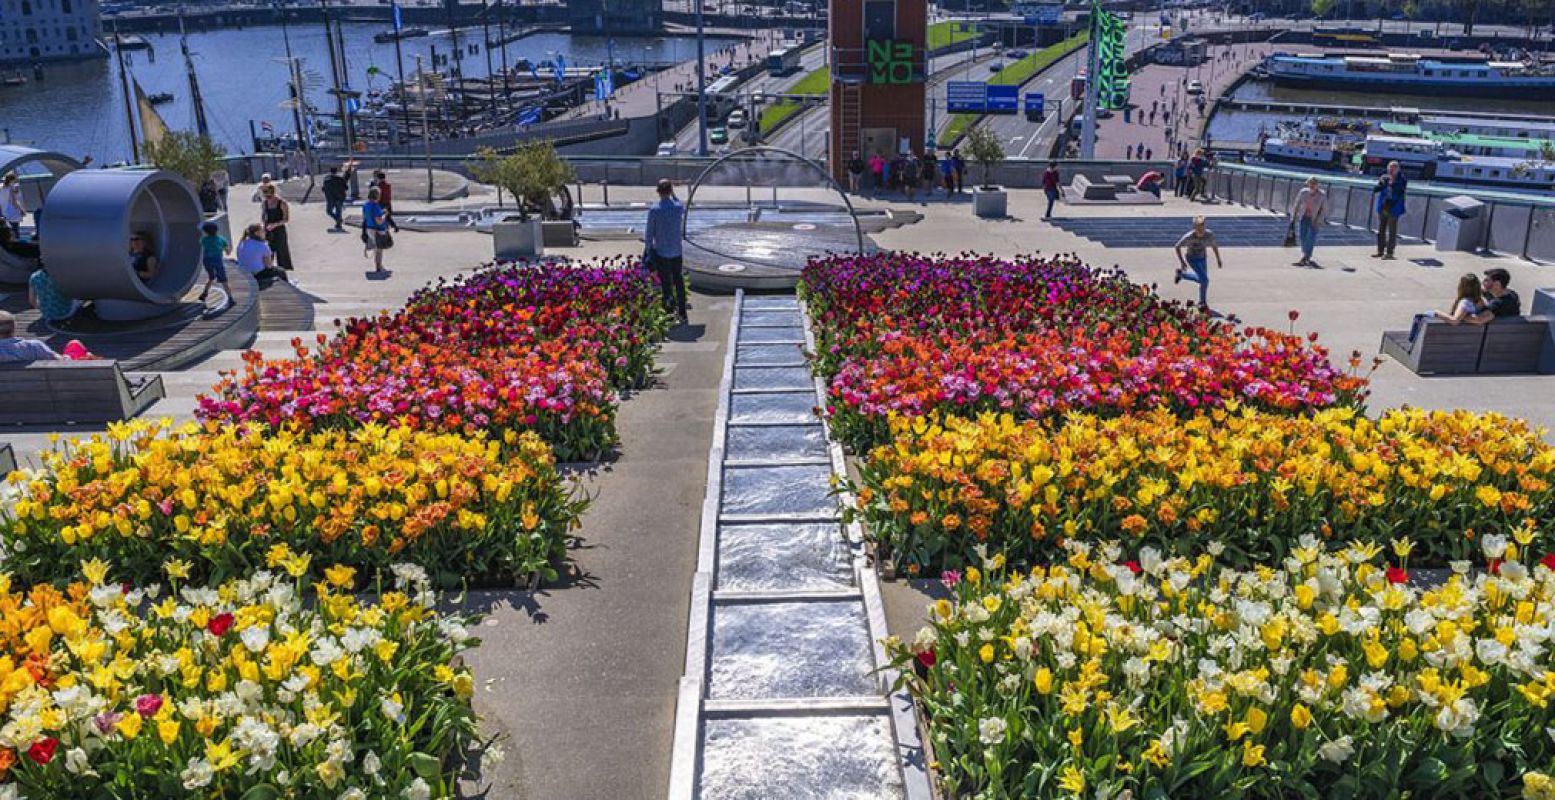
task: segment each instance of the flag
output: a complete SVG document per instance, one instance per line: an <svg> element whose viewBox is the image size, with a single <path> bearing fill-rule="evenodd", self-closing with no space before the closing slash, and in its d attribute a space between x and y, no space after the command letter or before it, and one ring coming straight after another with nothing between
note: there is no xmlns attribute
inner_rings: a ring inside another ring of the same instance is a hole
<svg viewBox="0 0 1555 800"><path fill-rule="evenodd" d="M538 70L538 66L535 62L531 61L530 64L530 69L531 77L537 80L539 79Z"/></svg>
<svg viewBox="0 0 1555 800"><path fill-rule="evenodd" d="M393 29L397 34L401 32L403 28L401 7L396 3L391 3L393 25Z"/></svg>
<svg viewBox="0 0 1555 800"><path fill-rule="evenodd" d="M553 70L555 79L558 83L563 81L565 76L565 58L563 54L558 54L556 59L553 64Z"/></svg>
<svg viewBox="0 0 1555 800"><path fill-rule="evenodd" d="M269 134L274 134L275 130L273 125L267 121L260 121L260 128Z"/></svg>
<svg viewBox="0 0 1555 800"><path fill-rule="evenodd" d="M1097 48L1098 79L1098 106L1104 109L1119 110L1128 104L1130 86L1125 65L1127 28L1126 23L1118 15L1104 10L1093 0L1091 11L1094 20L1092 27L1094 39L1093 46Z"/></svg>
<svg viewBox="0 0 1555 800"><path fill-rule="evenodd" d="M138 80L133 80L134 92L140 118L142 141L148 145L155 146L167 135L168 128L165 122L149 101Z"/></svg>

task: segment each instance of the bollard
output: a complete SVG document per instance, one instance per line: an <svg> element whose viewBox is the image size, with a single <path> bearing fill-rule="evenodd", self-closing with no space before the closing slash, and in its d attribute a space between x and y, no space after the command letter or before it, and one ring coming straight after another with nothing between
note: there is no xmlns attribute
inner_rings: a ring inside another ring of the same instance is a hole
<svg viewBox="0 0 1555 800"><path fill-rule="evenodd" d="M610 203L609 199L608 190L609 184L608 179L601 181L603 197L603 204L608 207Z"/></svg>

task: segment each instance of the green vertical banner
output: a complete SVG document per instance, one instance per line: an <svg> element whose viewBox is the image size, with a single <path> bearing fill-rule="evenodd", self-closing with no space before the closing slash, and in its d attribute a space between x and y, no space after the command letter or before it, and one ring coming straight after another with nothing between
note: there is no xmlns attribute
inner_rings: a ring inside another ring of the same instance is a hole
<svg viewBox="0 0 1555 800"><path fill-rule="evenodd" d="M1100 108L1115 110L1121 109L1128 104L1130 84L1125 66L1127 29L1126 23L1117 15L1101 9L1099 3L1093 2L1091 11L1095 17L1096 45L1098 49L1098 104Z"/></svg>

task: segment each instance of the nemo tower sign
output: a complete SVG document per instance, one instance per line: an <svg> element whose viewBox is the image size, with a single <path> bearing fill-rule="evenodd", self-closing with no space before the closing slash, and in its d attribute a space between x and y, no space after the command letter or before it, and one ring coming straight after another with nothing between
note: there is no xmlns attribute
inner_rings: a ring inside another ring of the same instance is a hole
<svg viewBox="0 0 1555 800"><path fill-rule="evenodd" d="M925 127L927 64L927 0L829 0L828 42L831 71L830 100L831 127L828 139L829 168L837 181L845 181L846 165L856 151L866 161L876 153L888 158L907 149L921 154L925 146Z"/></svg>

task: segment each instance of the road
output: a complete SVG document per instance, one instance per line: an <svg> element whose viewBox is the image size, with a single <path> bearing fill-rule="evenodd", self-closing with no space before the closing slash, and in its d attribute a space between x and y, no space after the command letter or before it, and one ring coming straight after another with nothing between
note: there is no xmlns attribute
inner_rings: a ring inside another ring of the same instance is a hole
<svg viewBox="0 0 1555 800"><path fill-rule="evenodd" d="M1013 158L1042 158L1047 156L1057 135L1074 111L1075 104L1061 98L1069 98L1071 80L1083 71L1088 55L1088 48L1081 48L1052 65L1022 87L1022 97L1029 92L1040 92L1046 99L1046 114L1060 114L1060 123L1050 123L1044 130L1042 123L1028 121L1023 114L990 116L985 118L981 125L990 128L1004 144L1007 155ZM1130 28L1126 47L1129 53L1138 51L1158 40L1159 32L1155 26Z"/></svg>
<svg viewBox="0 0 1555 800"><path fill-rule="evenodd" d="M782 128L768 143L815 159L825 156L830 125L830 118L827 106L819 106L806 112ZM929 98L937 109L945 108L946 86L949 80L959 80L969 74L975 78L988 75L986 65L998 57L987 48L974 51L950 54L931 59L929 65Z"/></svg>
<svg viewBox="0 0 1555 800"><path fill-rule="evenodd" d="M802 52L800 70L787 76L773 77L764 72L743 83L740 88L741 93L780 93L785 91L811 71L823 65L826 53L825 45L819 45ZM685 154L696 154L699 144L698 125L694 118L692 123L681 129L675 137L678 152ZM722 118L714 120L711 107L709 113L709 128L722 126ZM720 148L709 143L709 153L717 153ZM756 50L764 59L766 54L764 47ZM739 132L730 130L731 137ZM729 147L737 143L731 142Z"/></svg>

